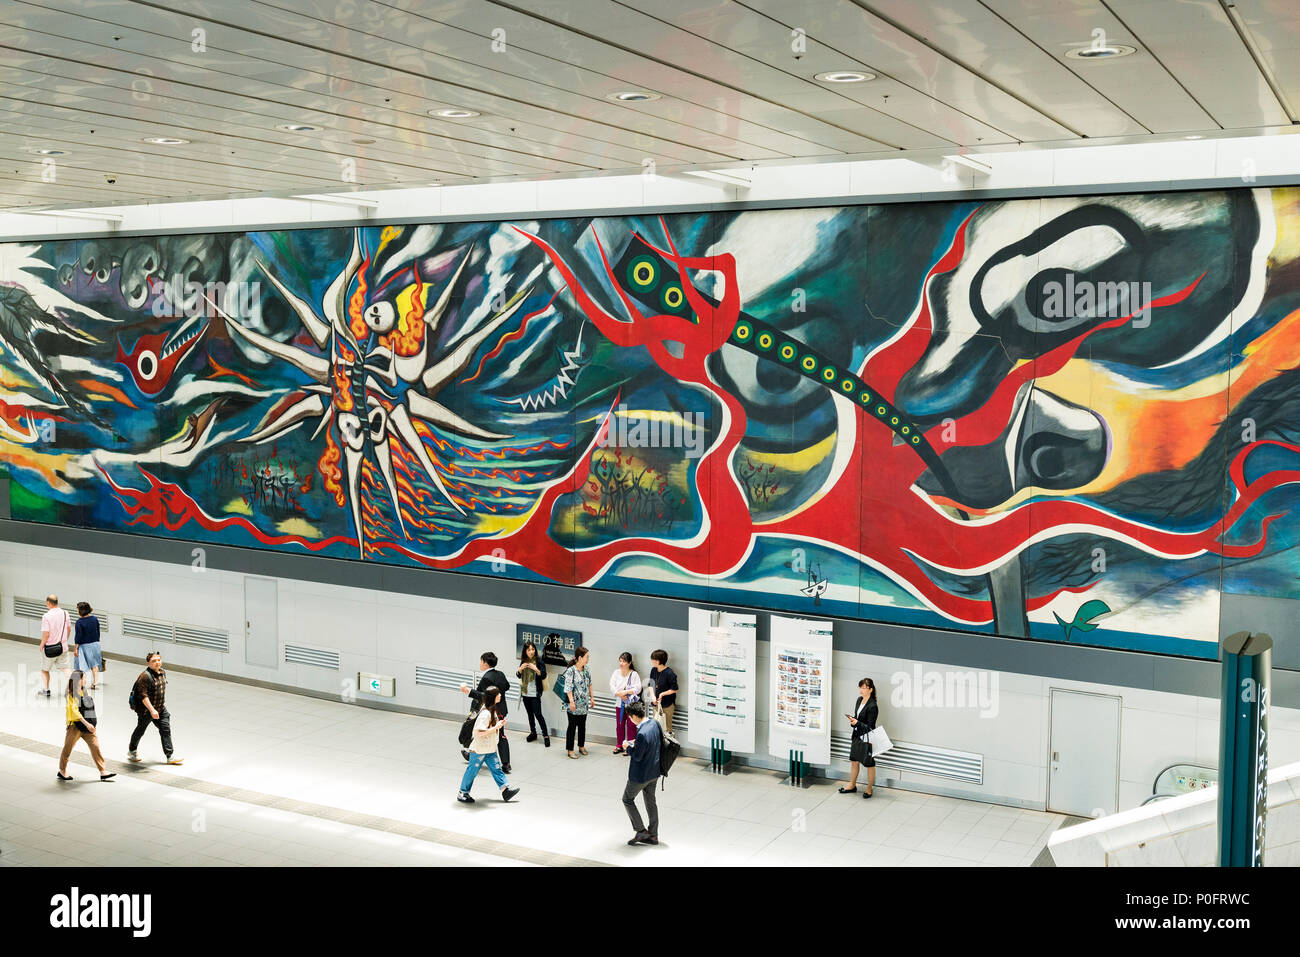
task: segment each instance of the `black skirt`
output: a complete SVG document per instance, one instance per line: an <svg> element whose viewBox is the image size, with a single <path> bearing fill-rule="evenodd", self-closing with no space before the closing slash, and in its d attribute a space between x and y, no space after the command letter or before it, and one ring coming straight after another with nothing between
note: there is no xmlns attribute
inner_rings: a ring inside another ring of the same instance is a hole
<svg viewBox="0 0 1300 957"><path fill-rule="evenodd" d="M870 743L855 733L851 739L850 754L850 761L858 762L867 767L876 767Z"/></svg>

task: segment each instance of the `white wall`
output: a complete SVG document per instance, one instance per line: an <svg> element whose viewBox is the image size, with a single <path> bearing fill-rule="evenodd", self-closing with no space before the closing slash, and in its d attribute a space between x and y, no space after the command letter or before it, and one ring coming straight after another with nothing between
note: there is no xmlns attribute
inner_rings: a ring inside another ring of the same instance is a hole
<svg viewBox="0 0 1300 957"><path fill-rule="evenodd" d="M492 650L506 663L515 657L515 625L520 622L580 631L593 656L592 672L601 687L621 651L632 651L640 668L649 668L649 651L662 646L681 676L686 673L687 635L684 631L282 579L278 579L279 640L337 650L342 655L340 672L290 663L267 669L244 663L243 574L0 541L0 632L37 638L40 622L13 617L13 596L38 598L55 591L69 609L82 599L111 615L105 651L141 657L153 643L120 636L122 613L229 631L229 654L182 646L162 647L167 662L219 674L256 679L321 693L341 694L343 683L353 687L358 670L396 676L397 705L454 714L465 708L462 695L414 685L415 665L473 670L482 651ZM893 739L977 753L984 756L984 782L979 787L921 774L879 770L881 784L891 778L903 787L1042 809L1046 804L1050 689L1058 687L1121 697L1120 809L1136 807L1149 794L1155 774L1174 762L1217 766L1217 700L1001 672L986 675L997 687L996 712L983 717L979 707L899 706L897 675L911 676L915 661L839 651L834 655L833 710L837 714L851 709L861 676L875 680L881 704L881 721ZM1272 766L1300 760L1300 711L1274 707L1270 714ZM758 646L759 720L754 763L780 769L784 762L766 757L767 642ZM548 694L544 705L553 725L564 727L558 701ZM591 734L612 738L612 721L594 718ZM921 661L923 671L967 670ZM131 665L112 663L119 674Z"/></svg>
<svg viewBox="0 0 1300 957"><path fill-rule="evenodd" d="M1100 184L1145 184L1157 189L1206 180L1223 180L1225 185L1247 186L1267 177L1295 177L1300 171L1300 134L1241 137L1225 136L1201 139L1049 149L1002 147L969 155L992 169L985 175L945 160L941 151L912 151L909 158L737 167L733 170L751 181L746 188L675 174L592 176L335 194L378 203L373 209L295 198L256 198L93 207L120 217L119 223L14 212L0 214L0 241L104 231L202 230L216 228L269 228L289 224L356 220L380 223L396 219L453 217L526 219L530 214L580 210L632 211L677 205L746 202L761 203L846 197L865 199L920 195L927 199L942 199L945 194L973 190L1088 188Z"/></svg>

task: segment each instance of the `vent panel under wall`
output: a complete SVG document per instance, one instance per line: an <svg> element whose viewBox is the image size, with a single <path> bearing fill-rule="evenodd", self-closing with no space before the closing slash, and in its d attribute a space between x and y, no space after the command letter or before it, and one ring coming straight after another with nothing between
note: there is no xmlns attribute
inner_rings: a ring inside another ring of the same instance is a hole
<svg viewBox="0 0 1300 957"><path fill-rule="evenodd" d="M284 659L286 663L306 665L338 671L341 663L339 651L317 648L286 643L284 647Z"/></svg>
<svg viewBox="0 0 1300 957"><path fill-rule="evenodd" d="M174 631L176 644L203 648L224 653L229 652L229 645L228 632L185 625L176 625Z"/></svg>
<svg viewBox="0 0 1300 957"><path fill-rule="evenodd" d="M957 751L926 745L896 741L892 749L876 759L876 765L896 770L922 773L978 785L983 783L983 755L976 753ZM831 754L833 759L848 760L850 748L850 738L848 734L832 733Z"/></svg>
<svg viewBox="0 0 1300 957"><path fill-rule="evenodd" d="M142 639L148 641L158 641L173 642L175 638L175 625L169 622L123 615L122 636Z"/></svg>
<svg viewBox="0 0 1300 957"><path fill-rule="evenodd" d="M41 620L46 610L45 599L29 598L13 596L13 617L34 620ZM109 613L102 611L95 613L91 616L99 621L101 635L109 634ZM70 617L74 624L77 619L69 612Z"/></svg>

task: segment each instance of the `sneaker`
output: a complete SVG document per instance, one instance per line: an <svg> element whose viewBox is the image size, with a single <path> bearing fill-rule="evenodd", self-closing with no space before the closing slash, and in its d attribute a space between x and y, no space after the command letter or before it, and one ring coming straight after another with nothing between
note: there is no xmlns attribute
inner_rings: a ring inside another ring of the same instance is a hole
<svg viewBox="0 0 1300 957"><path fill-rule="evenodd" d="M100 776L100 781L108 781L116 777L116 773L107 773Z"/></svg>
<svg viewBox="0 0 1300 957"><path fill-rule="evenodd" d="M462 803L470 804L475 803L475 799L466 792L458 792L457 800Z"/></svg>
<svg viewBox="0 0 1300 957"><path fill-rule="evenodd" d="M645 838L649 837L648 832L642 831L638 831L634 835L627 843L628 846L635 846L640 843L643 843Z"/></svg>
<svg viewBox="0 0 1300 957"><path fill-rule="evenodd" d="M658 843L657 835L649 835L642 839L641 839L640 843L651 845L657 845Z"/></svg>
<svg viewBox="0 0 1300 957"><path fill-rule="evenodd" d="M47 689L38 693L47 698L51 696L51 690Z"/></svg>
<svg viewBox="0 0 1300 957"><path fill-rule="evenodd" d="M128 751L127 757L130 762L137 763L141 763L142 760L135 751Z"/></svg>
<svg viewBox="0 0 1300 957"><path fill-rule="evenodd" d="M503 802L508 802L519 793L519 788L510 788L508 787L502 790L501 794Z"/></svg>
<svg viewBox="0 0 1300 957"><path fill-rule="evenodd" d="M165 763L169 765L182 765L184 762L184 758L174 757L168 757Z"/></svg>

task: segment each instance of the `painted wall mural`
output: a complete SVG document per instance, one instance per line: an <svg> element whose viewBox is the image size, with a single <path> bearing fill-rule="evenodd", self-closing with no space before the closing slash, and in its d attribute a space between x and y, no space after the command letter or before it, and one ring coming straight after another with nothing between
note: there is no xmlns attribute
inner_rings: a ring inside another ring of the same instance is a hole
<svg viewBox="0 0 1300 957"><path fill-rule="evenodd" d="M0 448L17 519L857 618L1214 658L1221 592L1294 597L1300 526L1293 509L1300 487L1300 190L1229 191L136 237L0 244Z"/></svg>

